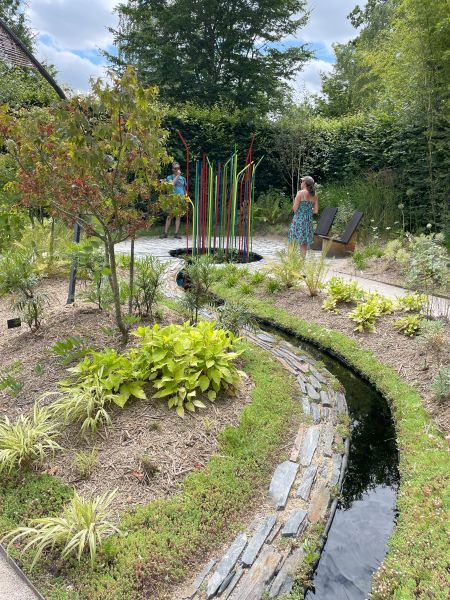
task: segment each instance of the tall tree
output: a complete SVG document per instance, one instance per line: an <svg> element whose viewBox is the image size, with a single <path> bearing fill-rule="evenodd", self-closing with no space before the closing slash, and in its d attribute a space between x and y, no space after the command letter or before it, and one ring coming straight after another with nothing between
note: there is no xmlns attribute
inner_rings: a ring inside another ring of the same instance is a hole
<svg viewBox="0 0 450 600"><path fill-rule="evenodd" d="M292 36L307 22L306 0L130 0L118 7L121 25L114 33L119 56L109 58L117 67L131 62L136 67L140 78L145 85L159 84L162 97L171 101L195 101L208 105L230 102L240 107L254 106L267 110L277 105L286 93L287 83L312 54L304 45L282 45L280 41L287 36Z"/></svg>

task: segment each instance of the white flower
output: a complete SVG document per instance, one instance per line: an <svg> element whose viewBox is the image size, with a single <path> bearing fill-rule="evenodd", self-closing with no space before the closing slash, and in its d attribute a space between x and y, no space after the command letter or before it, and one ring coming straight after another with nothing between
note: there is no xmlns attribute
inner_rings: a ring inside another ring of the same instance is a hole
<svg viewBox="0 0 450 600"><path fill-rule="evenodd" d="M374 219L371 219L371 222L374 222Z"/></svg>
<svg viewBox="0 0 450 600"><path fill-rule="evenodd" d="M392 228L390 227L386 227L386 230L390 230Z"/></svg>
<svg viewBox="0 0 450 600"><path fill-rule="evenodd" d="M432 228L432 224L430 223L429 222L426 226L427 229L431 229Z"/></svg>

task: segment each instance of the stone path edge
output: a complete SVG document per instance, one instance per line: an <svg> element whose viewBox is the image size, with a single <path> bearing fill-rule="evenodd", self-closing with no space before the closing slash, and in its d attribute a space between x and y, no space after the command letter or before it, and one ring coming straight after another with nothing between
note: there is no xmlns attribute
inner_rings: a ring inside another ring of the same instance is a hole
<svg viewBox="0 0 450 600"><path fill-rule="evenodd" d="M22 581L22 582L26 584L35 595L38 600L46 600L33 584L28 578L19 566L14 560L7 552L4 547L0 543L0 557L4 559L6 562L15 572Z"/></svg>

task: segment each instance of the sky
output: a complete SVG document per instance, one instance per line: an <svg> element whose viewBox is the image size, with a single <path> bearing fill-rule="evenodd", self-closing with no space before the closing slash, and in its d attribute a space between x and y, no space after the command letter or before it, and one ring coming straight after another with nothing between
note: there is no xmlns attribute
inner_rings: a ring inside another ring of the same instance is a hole
<svg viewBox="0 0 450 600"><path fill-rule="evenodd" d="M105 75L105 61L100 50L112 50L112 36L107 27L115 27L118 16L112 11L119 0L28 0L28 12L31 25L36 34L36 54L39 60L53 64L58 72L57 81L77 91L87 91L89 87L89 79ZM355 31L346 17L359 0L308 0L308 7L311 12L309 23L297 33L296 38L286 39L284 43L290 45L307 42L316 50L316 56L297 77L294 83L294 90L298 96L318 93L320 89L320 72L329 72L332 67L333 59L332 42L344 43L355 36Z"/></svg>

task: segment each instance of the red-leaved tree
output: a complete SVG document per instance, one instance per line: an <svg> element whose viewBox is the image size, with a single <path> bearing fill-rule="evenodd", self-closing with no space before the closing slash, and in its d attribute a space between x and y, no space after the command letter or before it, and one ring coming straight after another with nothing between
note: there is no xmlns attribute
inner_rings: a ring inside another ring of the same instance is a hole
<svg viewBox="0 0 450 600"><path fill-rule="evenodd" d="M92 94L86 97L77 97L45 109L33 109L13 116L5 110L0 112L0 140L18 163L17 185L22 205L29 207L45 207L50 214L61 217L67 224L79 223L89 235L102 240L109 265L108 274L113 294L116 322L126 344L129 328L124 321L120 300L115 251L115 244L134 235L136 231L149 225L149 218L135 207L147 198L151 215L150 190L158 188L160 168L169 161L165 146L167 135L161 124L165 113L163 105L159 102L157 88L144 89L139 84L132 68L128 68L122 76L107 83L98 80L92 84Z"/></svg>

